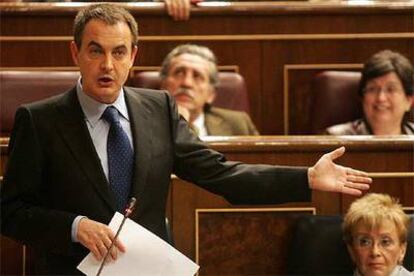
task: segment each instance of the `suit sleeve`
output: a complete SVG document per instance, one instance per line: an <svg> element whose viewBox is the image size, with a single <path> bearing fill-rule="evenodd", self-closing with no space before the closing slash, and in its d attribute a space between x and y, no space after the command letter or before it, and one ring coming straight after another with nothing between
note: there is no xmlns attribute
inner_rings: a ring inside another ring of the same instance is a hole
<svg viewBox="0 0 414 276"><path fill-rule="evenodd" d="M45 185L43 177L45 173L45 153L46 149L41 146L34 122L32 114L28 108L21 107L16 113L14 126L9 145L9 158L5 176L1 188L1 216L2 218L1 229L2 234L9 236L26 244L48 248L52 251L64 253L71 245L71 238L70 234L71 224L76 215L55 210L51 210L45 207L45 199L47 200L48 192L43 185Z"/></svg>
<svg viewBox="0 0 414 276"><path fill-rule="evenodd" d="M184 120L180 119L176 110L175 103L170 98L170 105L172 121L172 134L174 141L174 173L179 177L185 180L193 183L209 191L222 196L233 204L275 204L296 201L309 201L311 197L311 192L309 188L307 176L307 168L295 167L288 167L265 165L252 165L235 162L227 161L224 155L207 147L203 142L193 135Z"/></svg>

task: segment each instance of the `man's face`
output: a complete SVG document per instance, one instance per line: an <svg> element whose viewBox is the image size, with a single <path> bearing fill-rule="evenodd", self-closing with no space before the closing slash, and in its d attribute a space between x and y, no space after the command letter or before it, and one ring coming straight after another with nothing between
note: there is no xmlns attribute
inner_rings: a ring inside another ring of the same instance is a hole
<svg viewBox="0 0 414 276"><path fill-rule="evenodd" d="M168 90L175 98L178 105L182 106L190 111L190 120L192 121L198 117L203 112L204 104L213 102L215 95L214 89L210 82L209 76L210 74L210 62L196 55L188 54L182 54L172 59L167 77L163 80L162 87Z"/></svg>
<svg viewBox="0 0 414 276"><path fill-rule="evenodd" d="M128 25L124 22L119 22L113 25L109 25L100 20L93 19L87 23L83 33L81 46L79 50L74 42L71 43L71 53L75 64L79 66L82 78L82 86L85 93L94 99L100 102L109 104L114 102L117 98L121 88L126 81L128 76L129 70L132 66L137 52L137 46L132 47L132 36Z"/></svg>

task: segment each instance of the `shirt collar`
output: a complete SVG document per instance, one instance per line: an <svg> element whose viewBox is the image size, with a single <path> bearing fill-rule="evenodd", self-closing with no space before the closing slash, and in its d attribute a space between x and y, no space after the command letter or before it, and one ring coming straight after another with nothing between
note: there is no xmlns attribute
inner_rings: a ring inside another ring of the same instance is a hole
<svg viewBox="0 0 414 276"><path fill-rule="evenodd" d="M199 137L200 136L207 136L207 130L205 124L205 115L206 114L202 113L192 122L193 126L197 128Z"/></svg>
<svg viewBox="0 0 414 276"><path fill-rule="evenodd" d="M405 269L402 266L398 265L393 269L393 270L389 276L392 276L405 275L404 272ZM356 270L355 268L354 275L355 276L362 276L362 275L357 268Z"/></svg>
<svg viewBox="0 0 414 276"><path fill-rule="evenodd" d="M76 88L77 90L77 95L82 109L85 115L86 120L89 122L92 128L95 126L108 106L114 106L120 113L125 119L129 121L129 117L125 100L124 91L122 87L118 97L113 104L105 104L97 101L86 94L84 92L82 87L81 78L79 78Z"/></svg>

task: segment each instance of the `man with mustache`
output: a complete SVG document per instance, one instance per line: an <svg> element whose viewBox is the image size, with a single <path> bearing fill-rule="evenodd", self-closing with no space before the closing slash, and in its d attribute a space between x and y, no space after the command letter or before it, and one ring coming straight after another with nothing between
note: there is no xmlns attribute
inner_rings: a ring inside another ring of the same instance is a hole
<svg viewBox="0 0 414 276"><path fill-rule="evenodd" d="M207 47L189 44L178 46L167 55L163 62L160 74L162 81L162 88L168 90L174 97L177 103L180 114L187 119L199 136L216 135L220 136L243 135L259 135L257 130L248 114L244 112L230 110L211 106L211 104L216 96L215 86L217 83L218 73L215 55Z"/></svg>

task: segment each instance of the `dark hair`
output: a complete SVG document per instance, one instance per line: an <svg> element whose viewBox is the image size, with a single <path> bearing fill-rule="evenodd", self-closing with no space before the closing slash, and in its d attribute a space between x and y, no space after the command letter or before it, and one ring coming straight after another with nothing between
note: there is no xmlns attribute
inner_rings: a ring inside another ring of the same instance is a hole
<svg viewBox="0 0 414 276"><path fill-rule="evenodd" d="M384 50L375 54L367 60L362 71L362 77L359 86L359 93L362 97L368 81L373 79L387 74L391 72L395 72L402 84L406 95L409 96L413 94L414 87L413 86L413 76L414 74L413 67L409 60L404 56L399 53L388 50Z"/></svg>
<svg viewBox="0 0 414 276"><path fill-rule="evenodd" d="M197 45L191 44L184 44L178 46L171 51L165 58L162 64L162 67L160 71L160 75L161 79L165 79L168 75L172 59L178 56L185 54L189 54L198 56L205 60L210 64L209 77L209 81L212 86L216 85L218 81L218 76L217 61L216 57L212 51L208 48L204 46Z"/></svg>
<svg viewBox="0 0 414 276"><path fill-rule="evenodd" d="M85 9L80 10L76 16L73 27L74 39L77 47L80 48L82 41L82 37L85 27L89 21L95 19L100 20L104 22L109 25L114 25L119 22L125 22L128 26L131 32L132 38L132 46L137 45L138 39L138 27L137 23L132 15L125 9L119 6L111 4L95 4L87 6Z"/></svg>

